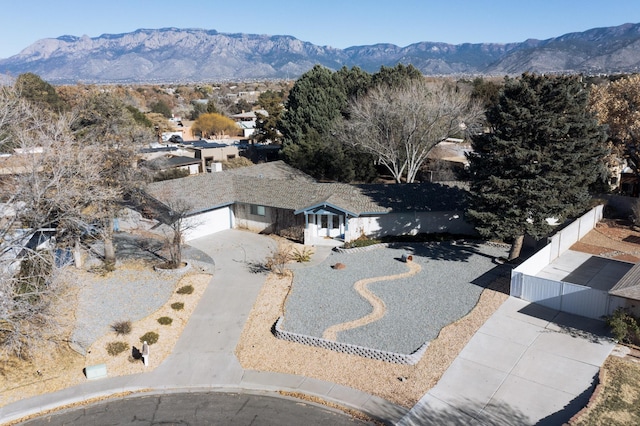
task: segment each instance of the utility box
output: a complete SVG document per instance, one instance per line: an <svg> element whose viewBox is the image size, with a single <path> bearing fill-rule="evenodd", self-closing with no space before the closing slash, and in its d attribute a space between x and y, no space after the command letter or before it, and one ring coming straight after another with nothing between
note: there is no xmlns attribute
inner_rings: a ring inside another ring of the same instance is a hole
<svg viewBox="0 0 640 426"><path fill-rule="evenodd" d="M106 364L96 364L98 365L89 366L85 368L85 377L89 380L97 379L107 377L107 368Z"/></svg>

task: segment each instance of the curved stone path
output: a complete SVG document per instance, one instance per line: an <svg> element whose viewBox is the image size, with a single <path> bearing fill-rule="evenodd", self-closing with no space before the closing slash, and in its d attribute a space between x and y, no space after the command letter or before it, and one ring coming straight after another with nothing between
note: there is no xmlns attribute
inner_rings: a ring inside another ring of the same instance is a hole
<svg viewBox="0 0 640 426"><path fill-rule="evenodd" d="M366 300L372 305L373 311L365 316L351 321L333 325L326 329L323 333L322 338L326 340L335 341L338 333L344 331L366 325L381 319L386 314L386 307L385 302L366 287L370 284L376 282L395 280L411 276L416 274L422 269L419 264L412 262L408 262L409 271L404 273L395 275L369 278L357 281L354 285L354 289Z"/></svg>

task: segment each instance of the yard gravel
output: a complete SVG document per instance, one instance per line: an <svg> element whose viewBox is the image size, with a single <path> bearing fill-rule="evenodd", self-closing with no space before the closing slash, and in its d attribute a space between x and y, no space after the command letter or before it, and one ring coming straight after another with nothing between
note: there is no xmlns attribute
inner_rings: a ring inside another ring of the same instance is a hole
<svg viewBox="0 0 640 426"><path fill-rule="evenodd" d="M334 252L320 264L304 268L296 268L292 288L284 307L282 330L321 338L324 330L333 325L357 319L368 314L373 308L354 289L354 282L366 278L394 275L407 272L407 265L400 260L403 255L411 254L414 262L419 263L423 270L410 277L394 280L371 283L368 288L384 301L387 311L383 318L367 325L338 333L337 341L387 351L406 354L412 353L425 343L435 339L443 327L456 321L468 314L477 303L481 293L490 283L511 269L497 265L494 258L506 256L507 247L467 241L380 246L371 250L355 250L343 252ZM346 269L332 269L337 262L346 265Z"/></svg>
<svg viewBox="0 0 640 426"><path fill-rule="evenodd" d="M87 279L78 296L78 307L76 313L76 326L72 335L73 348L83 355L94 341L111 331L111 325L118 321L137 321L159 309L174 292L176 283L176 276L158 272L142 267L117 271L102 277L92 277Z"/></svg>
<svg viewBox="0 0 640 426"><path fill-rule="evenodd" d="M184 247L183 259L188 259L190 267L179 272L155 271L150 266L150 262L159 264L166 260L163 256L159 255L162 246L157 237L146 238L125 233L118 233L113 236L120 265L116 270L101 276L96 272L81 272L83 285L78 296L76 315L76 324L71 339L72 348L83 355L94 342L112 330L111 326L118 321L138 321L156 311L165 304L175 290L176 283L186 272L197 272L213 274L214 262L208 255L192 247ZM98 259L91 259L94 264ZM122 262L126 263L127 267L123 267ZM99 245L95 251L100 252Z"/></svg>

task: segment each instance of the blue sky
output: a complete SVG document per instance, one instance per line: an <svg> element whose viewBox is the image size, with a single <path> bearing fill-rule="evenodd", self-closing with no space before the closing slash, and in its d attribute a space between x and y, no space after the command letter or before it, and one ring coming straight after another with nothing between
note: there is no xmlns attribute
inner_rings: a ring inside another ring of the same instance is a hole
<svg viewBox="0 0 640 426"><path fill-rule="evenodd" d="M241 0L237 1L201 0L3 0L0 9L0 58L8 58L40 39L68 35L96 37L105 33L115 34L129 32L142 28L160 28L167 27L212 29L226 33L286 34L316 44L341 48L385 42L403 46L422 41L443 42L457 44L468 42L517 42L532 38L544 39L594 28L640 22L640 0L630 0L430 0Z"/></svg>

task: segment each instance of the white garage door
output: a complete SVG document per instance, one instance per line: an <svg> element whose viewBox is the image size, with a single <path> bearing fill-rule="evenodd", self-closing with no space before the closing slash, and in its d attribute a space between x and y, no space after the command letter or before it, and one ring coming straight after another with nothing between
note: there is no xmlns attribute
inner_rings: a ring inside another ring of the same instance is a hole
<svg viewBox="0 0 640 426"><path fill-rule="evenodd" d="M188 229L185 233L185 240L189 241L198 238L231 228L231 212L229 206L204 213L188 218L189 226L193 229Z"/></svg>

